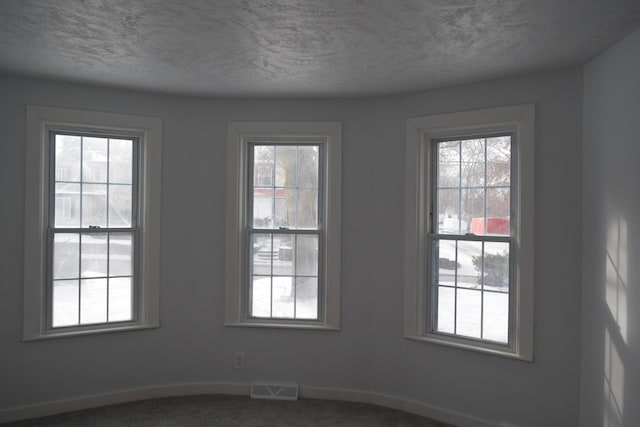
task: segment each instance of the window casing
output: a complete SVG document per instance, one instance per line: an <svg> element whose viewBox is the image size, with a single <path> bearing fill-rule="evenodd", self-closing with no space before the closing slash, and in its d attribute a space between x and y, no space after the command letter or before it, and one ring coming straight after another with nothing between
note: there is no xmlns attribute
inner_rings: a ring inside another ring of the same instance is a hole
<svg viewBox="0 0 640 427"><path fill-rule="evenodd" d="M409 119L407 123L407 196L405 304L405 335L409 338L432 342L526 360L533 359L533 201L534 105L523 105Z"/></svg>
<svg viewBox="0 0 640 427"><path fill-rule="evenodd" d="M340 185L341 128L338 122L231 122L229 126L228 156L226 325L235 326L255 326L321 329L337 329L339 325L340 245Z"/></svg>
<svg viewBox="0 0 640 427"><path fill-rule="evenodd" d="M27 107L27 146L24 311L24 339L34 339L154 327L158 326L159 253L161 136L161 122L157 118L34 106Z"/></svg>

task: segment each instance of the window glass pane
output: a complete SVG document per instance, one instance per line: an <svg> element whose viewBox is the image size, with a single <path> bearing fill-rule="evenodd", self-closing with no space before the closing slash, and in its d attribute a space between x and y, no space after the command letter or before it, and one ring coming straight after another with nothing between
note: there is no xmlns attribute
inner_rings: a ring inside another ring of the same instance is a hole
<svg viewBox="0 0 640 427"><path fill-rule="evenodd" d="M511 166L511 136L499 136L501 137L487 138L487 186L510 186Z"/></svg>
<svg viewBox="0 0 640 427"><path fill-rule="evenodd" d="M460 190L456 189L450 190L450 189L438 191L438 218L437 233L444 234L462 234L467 228L466 222L461 223L460 214Z"/></svg>
<svg viewBox="0 0 640 427"><path fill-rule="evenodd" d="M133 319L132 304L132 282L131 278L111 278L109 281L109 292L108 321L127 321Z"/></svg>
<svg viewBox="0 0 640 427"><path fill-rule="evenodd" d="M281 187L297 187L297 146L291 146L287 145L285 146L276 146L276 186Z"/></svg>
<svg viewBox="0 0 640 427"><path fill-rule="evenodd" d="M110 233L109 238L109 276L133 276L133 259L132 255L133 251L132 238L132 233Z"/></svg>
<svg viewBox="0 0 640 427"><path fill-rule="evenodd" d="M254 182L256 187L273 187L273 165L267 165L261 164L255 166L254 171Z"/></svg>
<svg viewBox="0 0 640 427"><path fill-rule="evenodd" d="M509 292L509 244L501 242L486 242L484 252L484 289L502 292Z"/></svg>
<svg viewBox="0 0 640 427"><path fill-rule="evenodd" d="M483 301L483 339L506 343L508 342L509 303L509 295L504 293L484 292Z"/></svg>
<svg viewBox="0 0 640 427"><path fill-rule="evenodd" d="M109 139L109 183L121 183L132 184L133 157L133 140Z"/></svg>
<svg viewBox="0 0 640 427"><path fill-rule="evenodd" d="M296 228L296 205L297 189L276 189L275 206L276 204L276 213L275 222L276 228L282 227L291 228Z"/></svg>
<svg viewBox="0 0 640 427"><path fill-rule="evenodd" d="M271 317L271 277L267 276L253 276L252 280L251 299L251 313L253 317Z"/></svg>
<svg viewBox="0 0 640 427"><path fill-rule="evenodd" d="M459 141L447 141L438 144L438 164L437 168L438 172L438 181L437 185L439 188L448 187L460 187L460 145Z"/></svg>
<svg viewBox="0 0 640 427"><path fill-rule="evenodd" d="M270 188L254 188L253 203L253 228L267 228L269 229L274 227L274 189Z"/></svg>
<svg viewBox="0 0 640 427"><path fill-rule="evenodd" d="M318 236L314 235L297 235L296 260L296 275L313 276L318 276Z"/></svg>
<svg viewBox="0 0 640 427"><path fill-rule="evenodd" d="M318 319L318 279L315 277L298 277L296 280L296 318L301 319Z"/></svg>
<svg viewBox="0 0 640 427"><path fill-rule="evenodd" d="M439 286L435 288L437 295L437 316L436 331L447 333L455 333L455 289L446 287Z"/></svg>
<svg viewBox="0 0 640 427"><path fill-rule="evenodd" d="M54 208L54 223L55 227L64 228L80 228L80 184L64 183L55 183Z"/></svg>
<svg viewBox="0 0 640 427"><path fill-rule="evenodd" d="M254 147L253 170L254 175L253 184L256 187L270 187L274 186L273 178L274 146L266 146L256 145Z"/></svg>
<svg viewBox="0 0 640 427"><path fill-rule="evenodd" d="M461 187L481 187L485 185L485 139L471 139L461 141Z"/></svg>
<svg viewBox="0 0 640 427"><path fill-rule="evenodd" d="M91 225L95 226L106 227L107 225L107 185L103 184L83 184L82 189L82 227L87 227Z"/></svg>
<svg viewBox="0 0 640 427"><path fill-rule="evenodd" d="M487 188L487 215L486 234L491 235L502 235L506 236L510 235L510 188Z"/></svg>
<svg viewBox="0 0 640 427"><path fill-rule="evenodd" d="M80 316L80 324L103 323L107 321L107 279L87 279L81 281Z"/></svg>
<svg viewBox="0 0 640 427"><path fill-rule="evenodd" d="M78 234L70 233L56 233L54 238L53 257L53 280L62 279L78 278L80 274L79 268L80 258L80 243Z"/></svg>
<svg viewBox="0 0 640 427"><path fill-rule="evenodd" d="M77 325L79 320L79 280L53 280L52 307L52 327L60 327Z"/></svg>
<svg viewBox="0 0 640 427"><path fill-rule="evenodd" d="M88 137L83 137L82 168L82 182L94 182L107 183L108 144L108 139L104 138Z"/></svg>
<svg viewBox="0 0 640 427"><path fill-rule="evenodd" d="M437 276L435 279L435 283L442 285L455 286L456 280L456 271L459 264L457 260L456 245L456 241L452 240L439 240L434 241L434 253L437 258L435 264L437 267Z"/></svg>
<svg viewBox="0 0 640 427"><path fill-rule="evenodd" d="M109 185L109 219L109 227L131 227L132 211L132 186L128 185Z"/></svg>
<svg viewBox="0 0 640 427"><path fill-rule="evenodd" d="M483 257L482 259L482 242L472 241L462 241L458 241L458 251L457 284L460 287L479 289L482 284L481 274Z"/></svg>
<svg viewBox="0 0 640 427"><path fill-rule="evenodd" d="M274 250L272 244L272 239L270 234L253 234L251 237L251 255L252 263L251 267L252 269L251 274L258 275L268 275L272 274L272 263L274 254Z"/></svg>
<svg viewBox="0 0 640 427"><path fill-rule="evenodd" d="M94 233L90 234L83 234L81 237L81 278L92 277L107 277L107 256L108 250L107 237L107 233Z"/></svg>
<svg viewBox="0 0 640 427"><path fill-rule="evenodd" d="M298 193L297 228L304 229L318 229L318 189L300 189Z"/></svg>
<svg viewBox="0 0 640 427"><path fill-rule="evenodd" d="M273 272L274 275L294 275L294 261L295 236L289 235L273 235L273 242L274 253Z"/></svg>
<svg viewBox="0 0 640 427"><path fill-rule="evenodd" d="M272 312L271 316L277 318L294 318L294 278L290 277L274 276L272 279Z"/></svg>
<svg viewBox="0 0 640 427"><path fill-rule="evenodd" d="M58 134L55 137L55 181L76 182L80 182L81 148L81 138L77 136L62 135Z"/></svg>
<svg viewBox="0 0 640 427"><path fill-rule="evenodd" d="M318 187L319 157L319 146L300 146L298 153L299 165L298 169L299 179L299 186L304 187Z"/></svg>
<svg viewBox="0 0 640 427"><path fill-rule="evenodd" d="M485 193L483 189L463 189L461 192L461 199L462 205L461 209L462 215L462 222L463 226L461 230L461 235L470 232L479 235L485 234L484 229L484 219L485 215L484 206L484 197Z"/></svg>
<svg viewBox="0 0 640 427"><path fill-rule="evenodd" d="M457 299L456 304L457 308L456 313L456 334L476 338L480 338L481 328L481 291L466 289L457 289Z"/></svg>

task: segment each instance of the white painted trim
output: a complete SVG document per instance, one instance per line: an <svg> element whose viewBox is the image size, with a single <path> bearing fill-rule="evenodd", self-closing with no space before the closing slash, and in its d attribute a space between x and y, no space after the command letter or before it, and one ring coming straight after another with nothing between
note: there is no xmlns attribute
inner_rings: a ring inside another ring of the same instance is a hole
<svg viewBox="0 0 640 427"><path fill-rule="evenodd" d="M0 423L9 422L53 415L61 413L156 398L195 395L213 395L217 394L249 396L252 385L243 383L182 383L131 389L107 393L53 401L30 405L0 409ZM300 396L304 398L366 403L399 410L463 427L497 427L498 423L493 422L466 414L437 407L406 398L368 391L308 386L300 386Z"/></svg>
<svg viewBox="0 0 640 427"><path fill-rule="evenodd" d="M87 334L159 327L159 310L161 195L162 121L156 117L89 111L54 107L28 105L26 111L25 222L23 337L25 341L45 338L66 337ZM116 132L141 137L139 190L143 198L138 201L141 243L139 276L140 300L137 309L138 320L124 325L100 325L61 330L47 330L45 321L46 291L46 232L48 201L48 130L59 130L102 133Z"/></svg>
<svg viewBox="0 0 640 427"><path fill-rule="evenodd" d="M58 400L30 405L0 409L0 423L8 422L47 416L73 411L77 411L110 405L125 403L156 398L208 394L244 395L248 395L250 391L250 385L237 383L187 383L185 384L173 384L131 389L67 399Z"/></svg>
<svg viewBox="0 0 640 427"><path fill-rule="evenodd" d="M227 142L227 183L226 206L226 259L225 326L237 326L337 330L340 326L341 241L342 165L342 126L340 122L330 121L314 121L306 122L284 121L271 122L265 121L236 121L228 123ZM323 183L326 194L324 209L325 226L324 265L324 296L324 317L320 322L298 321L258 321L246 319L243 308L244 298L243 294L244 266L246 262L246 226L244 222L247 182L246 160L249 139L263 138L275 140L282 138L281 142L320 138L326 141L326 158Z"/></svg>
<svg viewBox="0 0 640 427"><path fill-rule="evenodd" d="M301 386L300 391L301 398L321 399L353 402L366 403L399 410L410 413L463 427L494 427L498 424L483 419L458 412L447 410L433 406L410 399L381 393L346 389L340 389L306 386Z"/></svg>
<svg viewBox="0 0 640 427"><path fill-rule="evenodd" d="M478 351L533 362L534 310L534 252L535 104L519 105L411 118L406 121L406 174L405 263L404 323L405 337L426 342L432 342L464 349ZM427 255L426 238L427 224L426 211L427 201L432 199L426 181L430 178L429 141L440 138L469 136L503 131L516 132L518 143L516 163L517 185L516 256L517 262L515 274L515 327L514 339L511 347L500 346L457 337L449 337L439 334L433 334L426 330L428 297L426 290Z"/></svg>

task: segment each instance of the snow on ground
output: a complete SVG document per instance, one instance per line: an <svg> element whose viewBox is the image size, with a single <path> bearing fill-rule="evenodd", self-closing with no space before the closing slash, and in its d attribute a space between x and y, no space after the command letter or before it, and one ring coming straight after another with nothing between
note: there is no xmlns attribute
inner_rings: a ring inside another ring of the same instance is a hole
<svg viewBox="0 0 640 427"><path fill-rule="evenodd" d="M441 268L438 273L438 283L449 287L439 286L437 299L438 309L437 328L438 332L454 333L475 338L481 338L506 343L508 339L509 296L505 288L485 286L485 290L498 292L481 292L480 274L473 264L473 258L482 255L482 242L458 241L457 259L455 241L440 240L438 258L453 261L449 269ZM500 254L508 249L508 243L485 243L485 254ZM456 272L458 289L454 288L456 284Z"/></svg>
<svg viewBox="0 0 640 427"><path fill-rule="evenodd" d="M481 292L478 282L479 275L472 263L472 258L481 254L481 246L475 242L459 242L458 257L458 289L454 288L455 282L455 270L439 269L439 283L450 287L439 286L437 331L502 342L508 342L509 293ZM62 280L55 281L53 296L53 326L68 326L77 325L80 316L80 324L100 323L108 321L126 321L132 318L131 278L110 278L107 293L107 279ZM298 278L298 285L293 290L294 276L254 276L252 292L252 315L258 317L316 319L318 307L317 288L317 277ZM291 269L291 261L281 261L277 259L254 259L254 266L266 266L273 262L273 269L279 271ZM441 240L439 257L455 260L455 246ZM503 247L497 247L495 252L500 252ZM487 287L488 290L505 290Z"/></svg>
<svg viewBox="0 0 640 427"><path fill-rule="evenodd" d="M294 299L292 286L293 282L293 277L283 277L273 276L273 285L271 288L271 279L266 277L253 280L252 316L259 317L291 318L306 319L317 319L317 285L313 279L303 284L299 283L295 290L296 298Z"/></svg>
<svg viewBox="0 0 640 427"><path fill-rule="evenodd" d="M53 320L52 324L54 327L73 326L80 324L86 324L103 323L109 321L126 321L132 319L132 305L131 278L110 278L107 290L107 279L59 280L54 282L53 297Z"/></svg>

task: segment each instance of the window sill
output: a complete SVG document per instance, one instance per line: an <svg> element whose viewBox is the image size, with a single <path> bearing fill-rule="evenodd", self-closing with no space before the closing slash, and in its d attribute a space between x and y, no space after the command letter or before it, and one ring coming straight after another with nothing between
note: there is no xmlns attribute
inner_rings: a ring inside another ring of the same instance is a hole
<svg viewBox="0 0 640 427"><path fill-rule="evenodd" d="M225 322L225 326L232 327L268 328L302 330L315 330L338 331L340 330L340 328L325 324L319 323L290 323L267 321L250 321Z"/></svg>
<svg viewBox="0 0 640 427"><path fill-rule="evenodd" d="M64 338L109 333L125 332L139 330L160 328L158 324L127 324L126 325L116 326L106 326L108 327L101 326L89 328L71 328L61 331L49 331L39 334L23 338L23 342L46 340L60 338Z"/></svg>
<svg viewBox="0 0 640 427"><path fill-rule="evenodd" d="M477 343L461 338L443 336L435 334L421 336L417 335L405 335L406 339L417 341L437 344L460 349L482 353L528 362L533 362L533 358L524 355L511 348L504 346L489 344L491 343L483 344Z"/></svg>

